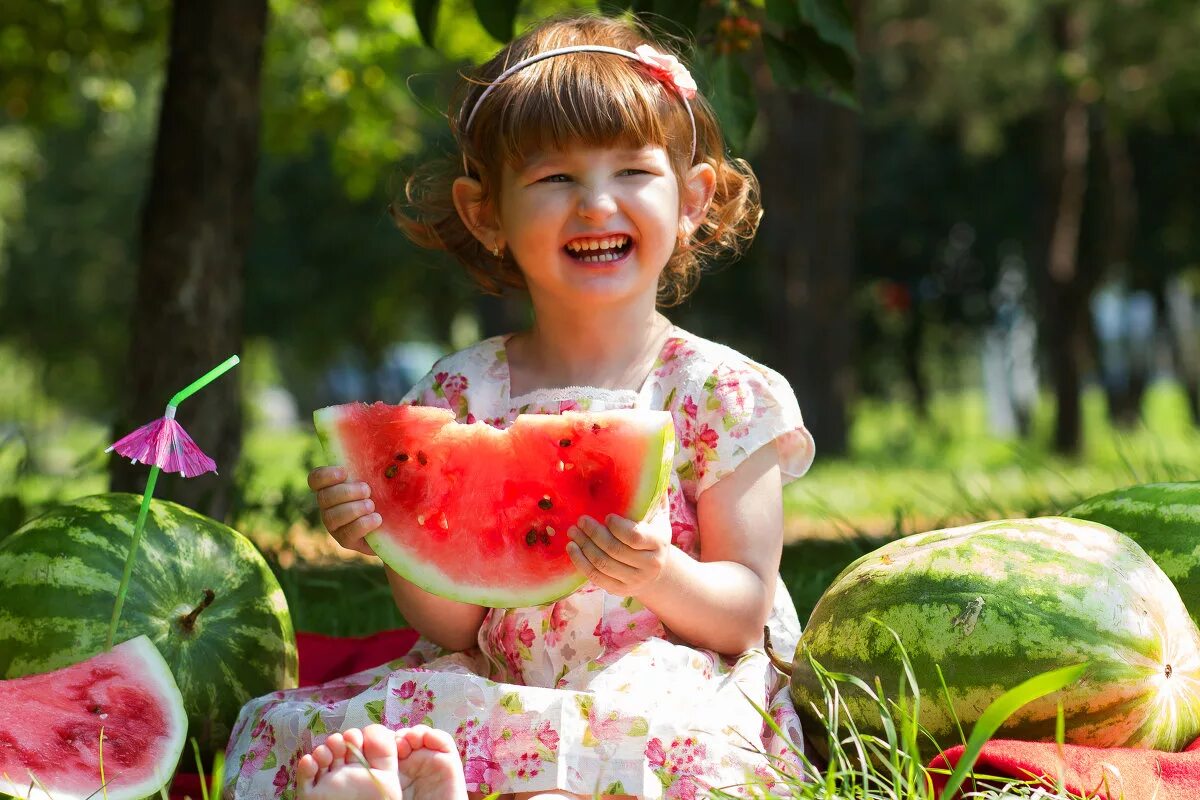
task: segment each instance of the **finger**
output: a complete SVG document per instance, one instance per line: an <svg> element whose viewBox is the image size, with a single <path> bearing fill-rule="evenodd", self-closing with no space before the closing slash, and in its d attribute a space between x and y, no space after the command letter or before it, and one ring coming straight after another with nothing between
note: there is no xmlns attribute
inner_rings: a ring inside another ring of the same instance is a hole
<svg viewBox="0 0 1200 800"><path fill-rule="evenodd" d="M581 535L571 540L566 549L576 567L595 583L598 576L622 583L632 578L635 572L631 567L611 557L585 536Z"/></svg>
<svg viewBox="0 0 1200 800"><path fill-rule="evenodd" d="M640 550L655 549L660 546L659 542L651 536L647 526L643 523L638 523L615 514L609 514L605 520L605 525L613 537L629 548Z"/></svg>
<svg viewBox="0 0 1200 800"><path fill-rule="evenodd" d="M332 532L344 527L364 516L372 514L375 510L374 500L368 499L337 504L323 510L321 517L327 529Z"/></svg>
<svg viewBox="0 0 1200 800"><path fill-rule="evenodd" d="M374 552L364 540L367 535L381 526L383 518L377 513L372 513L361 517L346 525L331 532L340 545L346 548L369 554Z"/></svg>
<svg viewBox="0 0 1200 800"><path fill-rule="evenodd" d="M575 530L582 530L585 539L595 546L605 556L615 562L628 566L635 566L633 558L637 552L628 547L608 528L590 517L584 516ZM583 548L584 542L576 537L576 542ZM585 547L585 552L591 557Z"/></svg>
<svg viewBox="0 0 1200 800"><path fill-rule="evenodd" d="M314 468L308 475L308 484L311 490L315 492L330 486L346 481L347 477L346 470L342 467L337 465Z"/></svg>
<svg viewBox="0 0 1200 800"><path fill-rule="evenodd" d="M316 493L317 504L323 511L337 505L370 498L370 488L367 483L356 481L345 481L321 490Z"/></svg>

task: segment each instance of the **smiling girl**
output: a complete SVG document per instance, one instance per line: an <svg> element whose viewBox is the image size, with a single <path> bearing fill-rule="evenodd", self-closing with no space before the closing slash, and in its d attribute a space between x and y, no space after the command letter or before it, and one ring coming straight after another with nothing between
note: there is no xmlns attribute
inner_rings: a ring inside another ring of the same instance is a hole
<svg viewBox="0 0 1200 800"><path fill-rule="evenodd" d="M229 752L238 796L277 796L297 785L301 797L456 796L494 793L527 797L620 796L694 798L719 787L736 793L770 788L780 771L800 769L785 739L771 732L749 700L763 706L797 746L803 742L785 683L774 673L761 647L764 622L782 649L794 647L800 626L778 574L782 543L782 487L810 465L814 448L789 385L777 373L726 347L675 327L658 309L681 301L695 286L703 260L735 254L752 239L760 216L756 181L747 163L727 157L716 118L683 65L629 20L576 16L545 21L508 46L472 76L450 122L460 150L452 162L414 178L402 227L416 242L453 252L485 291L511 285L528 291L535 315L528 329L486 340L439 361L405 401L454 409L460 421L509 426L519 414L623 408L665 409L672 414L678 436L668 503L650 522L583 518L569 532L568 553L588 583L556 604L524 609L487 609L432 596L388 571L399 610L423 638L405 659L325 685L265 697L244 708ZM381 524L366 488L336 465L315 469L309 477L329 532L346 548L370 553L363 537Z"/></svg>

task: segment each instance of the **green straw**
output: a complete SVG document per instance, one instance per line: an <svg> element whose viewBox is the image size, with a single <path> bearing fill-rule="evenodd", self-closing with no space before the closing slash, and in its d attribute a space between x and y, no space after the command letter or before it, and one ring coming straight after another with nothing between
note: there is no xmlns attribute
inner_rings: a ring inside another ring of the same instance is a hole
<svg viewBox="0 0 1200 800"><path fill-rule="evenodd" d="M160 469L157 465L152 465L147 481L118 590L106 638L105 650L111 650L123 605L131 578L133 565L143 532L146 519ZM173 417L175 408L184 400L239 363L241 358L235 354L172 396L167 405L167 417Z"/></svg>

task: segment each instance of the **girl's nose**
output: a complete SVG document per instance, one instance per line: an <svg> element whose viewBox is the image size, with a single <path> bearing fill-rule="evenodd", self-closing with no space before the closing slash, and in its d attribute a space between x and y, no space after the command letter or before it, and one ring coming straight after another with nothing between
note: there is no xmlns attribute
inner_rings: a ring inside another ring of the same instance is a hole
<svg viewBox="0 0 1200 800"><path fill-rule="evenodd" d="M610 191L604 186L583 186L577 204L577 212L581 218L592 221L605 219L616 212L616 203Z"/></svg>

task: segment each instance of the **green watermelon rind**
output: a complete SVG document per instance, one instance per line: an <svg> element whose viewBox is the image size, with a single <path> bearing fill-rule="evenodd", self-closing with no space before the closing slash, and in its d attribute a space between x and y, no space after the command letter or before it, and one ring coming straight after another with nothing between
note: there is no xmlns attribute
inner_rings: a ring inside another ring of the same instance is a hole
<svg viewBox="0 0 1200 800"><path fill-rule="evenodd" d="M1086 499L1065 512L1063 516L1094 521L1116 529L1136 541L1171 579L1193 619L1200 626L1200 481L1149 483L1121 488Z"/></svg>
<svg viewBox="0 0 1200 800"><path fill-rule="evenodd" d="M254 544L239 532L177 503L156 499L151 504L141 548L117 633L118 640L146 633L174 670L197 737L207 757L224 747L241 705L255 696L298 686L299 668L295 633L282 588ZM0 679L56 670L103 649L113 600L142 497L124 492L88 496L54 506L0 542L0 584L6 588L0 607ZM215 635L185 641L175 633L165 614L185 614L202 598L202 588L217 589L217 600L199 616L199 623ZM161 597L151 587L173 587L188 573L196 597L171 608L152 604ZM244 566L242 570L196 574L194 566L216 553ZM106 527L96 530L89 521L94 517ZM187 563L191 572L181 571L180 562Z"/></svg>
<svg viewBox="0 0 1200 800"><path fill-rule="evenodd" d="M1136 543L1105 525L1062 517L1046 518L992 521L904 537L858 559L837 576L815 606L797 649L791 684L792 698L805 721L821 729L814 707L824 713L826 695L809 662L810 657L828 671L854 674L871 685L880 678L886 697L896 698L903 668L892 631L901 637L922 693L921 724L942 747L958 743L958 724L946 711L937 667L942 670L960 724L967 729L992 699L1022 680L1047 670L1087 662L1090 668L1078 685L1027 705L1005 724L998 736L1034 740L1054 738L1058 700L1064 702L1068 742L1101 746L1132 746L1178 750L1200 733L1200 635L1167 577ZM841 699L861 732L884 734L875 702L844 683ZM985 600L977 617L970 609L977 598ZM1165 664L1174 666L1165 683Z"/></svg>
<svg viewBox="0 0 1200 800"><path fill-rule="evenodd" d="M407 552L389 537L372 533L366 536L366 540L378 556L400 576L422 589L445 598L468 604L500 608L529 607L553 602L570 594L586 582L586 576L581 573L569 573L559 580L541 585L534 595L527 589L515 588L509 591L493 587L474 589L447 582L444 575L434 567L413 563ZM669 412L647 411L632 416L628 424L644 424L655 438L649 441L647 451L658 462L653 469L644 470L630 507L624 515L635 521L644 520L668 489L674 453L674 427ZM314 411L314 427L327 456L334 464L346 464L347 455L336 432L342 413L337 405Z"/></svg>
<svg viewBox="0 0 1200 800"><path fill-rule="evenodd" d="M128 784L111 774L111 768L105 777L108 782L103 793L110 800L135 800L154 794L171 780L186 743L188 724L183 698L170 669L162 655L147 636L140 635L114 646L111 652L129 663L128 673L131 678L135 677L140 685L149 684L162 702L160 706L167 718L168 737L163 744L162 756L155 762L153 772L135 783ZM100 765L96 764L96 790L85 795L75 795L56 788L52 778L45 775L33 776L48 789L53 800L82 800L100 795ZM0 775L0 793L22 798L29 789L30 780L21 785L15 776ZM78 663L59 668L62 672L69 672ZM49 725L53 720L42 719L37 721L39 725ZM44 796L36 788L32 797Z"/></svg>

